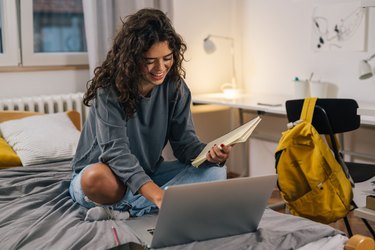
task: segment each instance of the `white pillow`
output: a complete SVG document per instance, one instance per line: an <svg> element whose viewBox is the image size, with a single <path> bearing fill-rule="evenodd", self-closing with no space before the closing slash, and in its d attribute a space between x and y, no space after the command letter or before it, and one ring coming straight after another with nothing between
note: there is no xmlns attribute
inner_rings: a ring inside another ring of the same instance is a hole
<svg viewBox="0 0 375 250"><path fill-rule="evenodd" d="M0 123L0 130L4 138L17 154L20 158L23 166L26 166L43 163L70 159L74 156L80 134L69 118L66 113L57 113L53 114L48 114L32 116L20 119L8 121Z"/></svg>

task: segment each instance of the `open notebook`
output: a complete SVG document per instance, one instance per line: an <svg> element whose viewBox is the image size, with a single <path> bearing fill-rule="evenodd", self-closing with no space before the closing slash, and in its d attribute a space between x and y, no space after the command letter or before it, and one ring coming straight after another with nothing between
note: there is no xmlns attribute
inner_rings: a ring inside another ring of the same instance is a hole
<svg viewBox="0 0 375 250"><path fill-rule="evenodd" d="M206 146L197 157L193 160L192 165L196 167L197 167L201 164L206 160L206 156L208 152L215 144L218 145L224 144L225 145L231 145L244 142L247 140L261 120L259 116L241 126L222 136L212 141L206 145Z"/></svg>

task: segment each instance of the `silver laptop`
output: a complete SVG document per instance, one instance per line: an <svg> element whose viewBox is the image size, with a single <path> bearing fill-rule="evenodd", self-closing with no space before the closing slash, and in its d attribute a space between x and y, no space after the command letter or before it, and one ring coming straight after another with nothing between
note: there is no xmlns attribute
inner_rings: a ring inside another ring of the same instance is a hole
<svg viewBox="0 0 375 250"><path fill-rule="evenodd" d="M126 222L146 244L150 248L157 248L183 244L195 241L201 241L251 232L256 231L260 220L263 214L272 191L276 184L277 175L269 175L265 176L238 178L220 181L171 186L165 190L162 206L158 215L149 215L133 218Z"/></svg>

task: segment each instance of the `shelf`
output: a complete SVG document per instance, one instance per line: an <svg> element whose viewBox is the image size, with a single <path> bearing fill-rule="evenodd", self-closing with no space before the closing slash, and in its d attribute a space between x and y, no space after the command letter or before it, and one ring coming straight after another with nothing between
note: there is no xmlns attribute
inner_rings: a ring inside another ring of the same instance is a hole
<svg viewBox="0 0 375 250"><path fill-rule="evenodd" d="M354 210L354 215L358 217L366 219L371 221L375 221L375 210L370 209L363 207L362 207Z"/></svg>

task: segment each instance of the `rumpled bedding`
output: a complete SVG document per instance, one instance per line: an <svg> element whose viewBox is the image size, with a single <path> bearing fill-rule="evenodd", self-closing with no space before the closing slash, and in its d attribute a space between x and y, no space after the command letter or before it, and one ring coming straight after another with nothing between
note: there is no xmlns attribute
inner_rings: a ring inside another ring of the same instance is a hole
<svg viewBox="0 0 375 250"><path fill-rule="evenodd" d="M68 190L71 176L71 170L69 162L60 162L33 166L5 169L0 170L0 249L108 249L112 248L119 249L129 249L133 247L142 247L142 242L125 221L108 221L86 222L84 219L87 209L82 207L71 200ZM257 232L206 241L189 243L184 245L169 247L165 249L248 249L296 249L308 243L327 237L331 237L342 233L329 226L266 209ZM121 246L117 247L112 228L116 229Z"/></svg>

